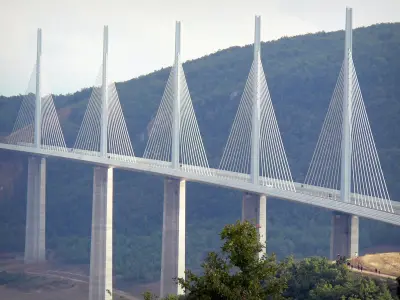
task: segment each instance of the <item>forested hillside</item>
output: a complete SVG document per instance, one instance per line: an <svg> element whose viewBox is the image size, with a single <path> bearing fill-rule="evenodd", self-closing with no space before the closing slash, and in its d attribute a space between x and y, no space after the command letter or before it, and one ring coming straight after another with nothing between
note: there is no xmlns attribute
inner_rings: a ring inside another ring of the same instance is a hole
<svg viewBox="0 0 400 300"><path fill-rule="evenodd" d="M261 44L263 64L277 118L293 177L297 182L304 179L324 119L343 58L344 32L310 34ZM354 50L353 57L375 140L391 197L400 200L400 186L396 181L400 174L400 23L376 25L355 30L353 40ZM115 272L126 278L145 281L157 279L159 275L161 237L163 189L162 178L115 170L114 199L115 245L114 250ZM252 46L230 48L184 64L184 69L210 165L217 167L232 124L252 61ZM88 263L90 240L92 167L67 161L49 159L47 179L47 230L48 246L59 260L74 263ZM279 258L293 254L298 257L317 255L328 255L330 220L330 212L277 199L268 199L268 251L277 253ZM205 254L219 245L217 233L226 223L233 223L241 214L241 193L234 191L191 183L187 183L187 264L192 269L198 267ZM23 251L24 238L26 189L26 157L0 151L0 237L0 251ZM157 111L170 69L167 68L143 77L116 84L136 156L142 156L148 137L148 126ZM90 88L73 94L54 96L68 146L73 146L90 94ZM376 222L361 219L361 252L379 246L400 248L400 229ZM22 97L9 98L0 97L0 133L10 133Z"/></svg>

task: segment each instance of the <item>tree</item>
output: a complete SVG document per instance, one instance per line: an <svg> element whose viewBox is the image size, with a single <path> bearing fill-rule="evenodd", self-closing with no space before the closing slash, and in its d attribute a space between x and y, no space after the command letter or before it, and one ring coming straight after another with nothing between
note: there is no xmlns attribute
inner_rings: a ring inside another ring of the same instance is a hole
<svg viewBox="0 0 400 300"><path fill-rule="evenodd" d="M258 254L266 247L259 242L259 237L255 226L247 221L243 222L238 221L236 224L225 226L220 235L223 244L220 253L210 252L202 265L203 271L203 275L197 275L190 271L186 271L186 279L180 278L176 281L187 291L187 299L211 300L218 299L234 300L241 299L251 300L266 299L267 296L273 299L283 299L282 294L287 286L287 279L285 270L286 262L282 263L277 263L275 255L268 256L264 254L260 259Z"/></svg>
<svg viewBox="0 0 400 300"><path fill-rule="evenodd" d="M186 292L186 296L179 297L173 296L169 296L163 300L181 299L182 298L189 300L233 300L242 299L251 300L276 299L286 299L281 295L287 286L287 261L282 263L278 263L274 254L270 256L264 255L260 258L259 253L267 246L260 243L258 234L254 225L246 221L242 222L239 221L234 224L225 226L220 234L220 237L223 243L220 253L210 252L205 260L202 264L203 271L203 275L197 275L188 269L185 273L187 278L175 278L176 283L182 286ZM157 298L147 292L143 295L145 300L152 300Z"/></svg>

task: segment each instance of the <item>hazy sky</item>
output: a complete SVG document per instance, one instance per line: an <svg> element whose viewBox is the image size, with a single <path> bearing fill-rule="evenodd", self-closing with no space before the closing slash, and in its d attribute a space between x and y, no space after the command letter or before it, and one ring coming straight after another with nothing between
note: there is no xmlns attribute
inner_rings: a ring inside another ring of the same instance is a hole
<svg viewBox="0 0 400 300"><path fill-rule="evenodd" d="M46 63L45 71L48 84L54 94L73 92L93 85L100 67L102 58L102 43L103 25L109 25L109 63L110 75L114 81L124 81L153 71L172 64L174 53L174 28L176 19L182 21L182 59L186 60L200 57L231 46L253 43L254 15L259 14L262 18L262 40L266 41L278 38L285 35L289 36L318 31L331 31L344 28L345 5L353 7L353 25L357 27L384 22L400 22L400 0L229 0L88 0L0 0L0 95L10 95L22 93L26 90L36 57L36 29L41 26L43 33L43 56Z"/></svg>

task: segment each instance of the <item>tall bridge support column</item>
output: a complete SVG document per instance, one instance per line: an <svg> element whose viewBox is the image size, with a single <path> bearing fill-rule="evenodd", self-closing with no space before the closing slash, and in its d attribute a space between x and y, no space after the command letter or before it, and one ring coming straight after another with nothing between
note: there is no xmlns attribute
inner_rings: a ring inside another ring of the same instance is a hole
<svg viewBox="0 0 400 300"><path fill-rule="evenodd" d="M45 261L46 257L45 238L45 206L46 184L46 162L45 158L39 157L29 157L28 161L27 196L26 228L25 239L25 244L24 263L37 263Z"/></svg>
<svg viewBox="0 0 400 300"><path fill-rule="evenodd" d="M352 8L346 8L345 43L344 56L343 97L343 108L341 154L340 197L343 202L351 203L352 173L352 145L353 141L352 136L352 126L353 89L352 74L350 67L352 48ZM359 244L358 240L359 236L359 224L358 217L337 212L333 212L332 221L331 246L330 253L331 259L335 259L337 255L349 257L354 257L358 252Z"/></svg>
<svg viewBox="0 0 400 300"><path fill-rule="evenodd" d="M93 190L92 226L91 248L90 265L89 296L89 300L111 300L113 291L112 286L112 242L113 220L113 169L109 167L94 167Z"/></svg>
<svg viewBox="0 0 400 300"><path fill-rule="evenodd" d="M256 225L260 240L260 241L265 247L266 243L266 231L267 221L266 216L267 212L266 210L267 200L265 195L261 195L249 193L245 192L243 196L242 205L242 221L248 221ZM266 252L266 248L264 248L259 255L261 258Z"/></svg>
<svg viewBox="0 0 400 300"><path fill-rule="evenodd" d="M160 297L165 297L170 294L173 295L180 295L184 293L183 289L174 282L173 278L184 277L185 267L185 216L186 212L185 189L186 184L185 180L178 179L166 178L164 182L164 203L163 218L162 241L161 281L160 293Z"/></svg>
<svg viewBox="0 0 400 300"><path fill-rule="evenodd" d="M350 258L358 256L359 250L359 220L357 216L355 216L339 212L333 212L332 217L331 239L330 252L330 259L335 261L338 255L343 256Z"/></svg>

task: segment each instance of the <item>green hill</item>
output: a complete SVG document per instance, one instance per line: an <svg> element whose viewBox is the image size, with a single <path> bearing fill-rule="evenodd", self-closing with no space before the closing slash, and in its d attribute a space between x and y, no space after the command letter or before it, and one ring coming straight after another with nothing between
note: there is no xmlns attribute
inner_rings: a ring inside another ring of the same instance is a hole
<svg viewBox="0 0 400 300"><path fill-rule="evenodd" d="M304 179L328 106L343 58L344 31L339 32L310 34L262 44L263 65L293 177L297 182ZM400 186L396 180L400 173L400 58L400 23L376 25L355 30L353 39L354 51L353 57L389 191L393 199L400 199ZM116 273L127 278L146 281L159 277L163 191L162 178L116 170L115 175L114 198L115 242L114 253ZM210 165L217 167L232 124L252 61L252 46L230 48L184 64L184 69ZM48 163L47 200L47 230L48 244L58 259L68 262L87 262L89 257L92 186L92 166L52 159ZM293 253L298 257L314 255L329 255L330 213L321 209L269 198L268 207L268 249L283 257ZM187 265L196 269L206 252L219 245L217 233L227 223L232 223L240 217L241 194L235 191L191 183L187 184ZM0 251L23 251L26 190L26 157L0 151L1 169L5 176L0 177L0 182L4 187L0 194ZM167 68L143 77L116 84L136 156L142 156L147 140L147 126L156 113L170 69ZM84 113L91 90L85 89L74 94L55 96L67 144L72 147ZM361 252L376 245L400 249L399 229L377 222L361 220ZM0 98L0 132L10 132L20 103L21 97Z"/></svg>

